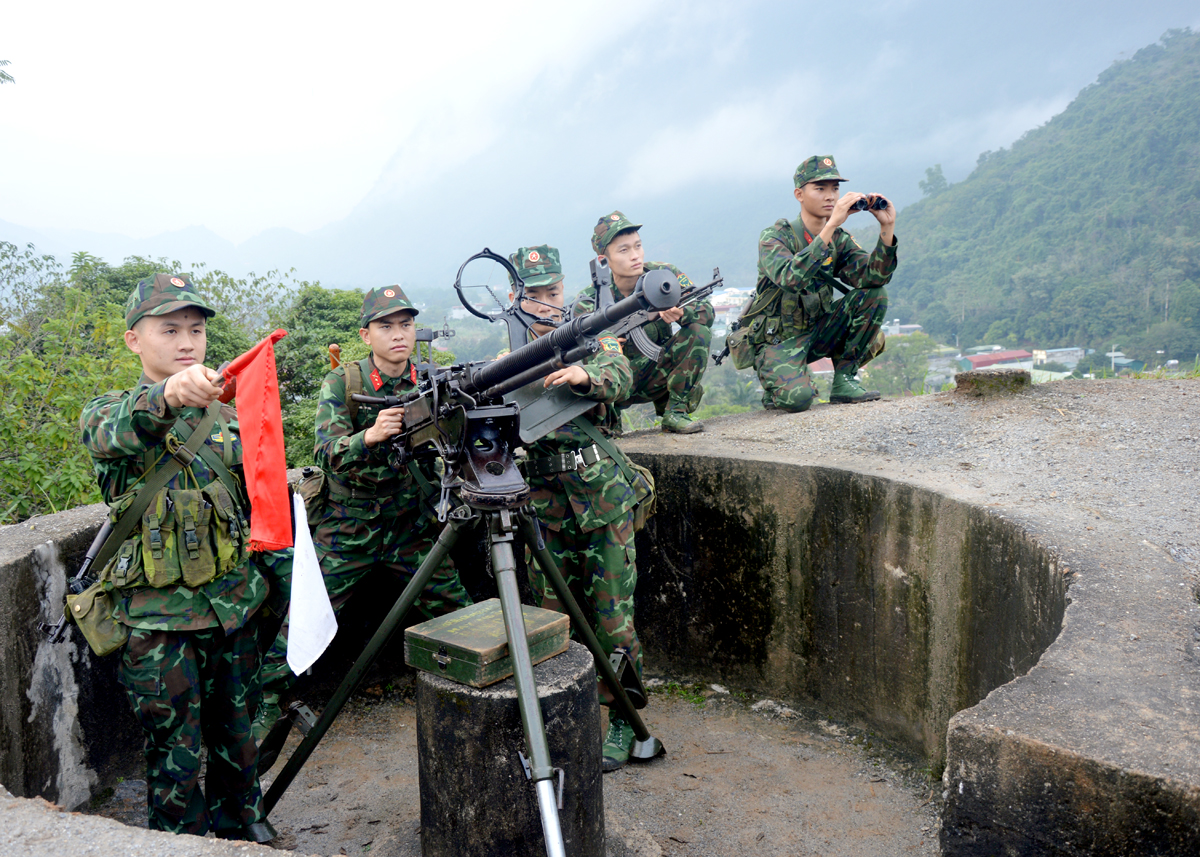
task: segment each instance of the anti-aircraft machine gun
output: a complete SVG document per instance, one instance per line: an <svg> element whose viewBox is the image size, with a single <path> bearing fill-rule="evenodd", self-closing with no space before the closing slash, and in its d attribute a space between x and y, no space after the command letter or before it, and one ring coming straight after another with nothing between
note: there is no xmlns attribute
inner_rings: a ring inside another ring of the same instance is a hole
<svg viewBox="0 0 1200 857"><path fill-rule="evenodd" d="M645 760L665 752L662 743L651 734L636 711L645 705L645 692L626 654L606 655L556 565L528 503L530 490L514 461L514 450L539 438L595 404L558 387L543 391L540 379L601 349L595 337L635 314L666 310L679 304L680 284L668 270L644 274L630 297L601 306L593 314L564 320L548 333L528 342L532 323L545 322L522 310L523 282L509 261L487 249L466 260L454 283L464 307L482 317L507 323L512 351L496 360L441 367L431 361L418 364L418 388L400 397L353 396L361 405L405 408L404 430L391 441L390 464L404 468L412 457L434 451L444 462L437 516L446 524L429 554L265 796L265 809L269 813L301 768L457 539L465 532L485 527L512 662L528 760L521 759L536 791L548 856L566 857L558 813L560 802L535 683L518 590L514 545L518 530L570 616L572 626L593 654L598 672L615 695L614 705L635 731L632 757ZM505 268L516 298L510 306L489 314L470 304L462 283L464 269L475 260L490 260ZM593 262L593 274L603 282L608 274L606 262Z"/></svg>

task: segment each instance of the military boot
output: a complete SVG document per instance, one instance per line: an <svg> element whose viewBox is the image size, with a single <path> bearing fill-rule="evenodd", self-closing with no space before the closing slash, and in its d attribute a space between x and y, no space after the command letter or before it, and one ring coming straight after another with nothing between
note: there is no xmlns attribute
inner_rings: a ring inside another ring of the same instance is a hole
<svg viewBox="0 0 1200 857"><path fill-rule="evenodd" d="M831 388L829 402L836 404L853 403L877 400L881 397L879 391L866 391L855 378L855 371L836 371Z"/></svg>
<svg viewBox="0 0 1200 857"><path fill-rule="evenodd" d="M609 727L602 746L602 771L606 773L618 770L628 762L635 736L632 726L618 716L610 713L609 722Z"/></svg>
<svg viewBox="0 0 1200 857"><path fill-rule="evenodd" d="M257 746L261 745L263 740L267 736L282 713L280 705L280 694L264 691L262 695L262 699L252 725L252 736Z"/></svg>
<svg viewBox="0 0 1200 857"><path fill-rule="evenodd" d="M703 422L695 419L683 409L677 409L673 407L664 414L662 420L662 428L664 432L687 434L696 433L704 430Z"/></svg>

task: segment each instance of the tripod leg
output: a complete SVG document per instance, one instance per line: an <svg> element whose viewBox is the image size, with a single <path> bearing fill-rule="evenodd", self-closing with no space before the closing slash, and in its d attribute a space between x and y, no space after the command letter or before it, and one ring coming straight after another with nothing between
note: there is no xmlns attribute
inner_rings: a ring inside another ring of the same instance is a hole
<svg viewBox="0 0 1200 857"><path fill-rule="evenodd" d="M551 857L565 857L565 846L563 841L553 781L554 770L551 764L549 749L536 686L517 582L510 511L506 509L492 515L491 548L492 563L502 610L509 650L513 663L513 675L527 748L530 756L530 775L537 793L547 853Z"/></svg>
<svg viewBox="0 0 1200 857"><path fill-rule="evenodd" d="M561 604L566 608L572 624L594 657L597 670L614 695L614 705L634 730L635 740L630 756L640 760L647 760L664 753L665 749L660 740L651 735L628 696L589 622L576 602L558 568L553 553L544 545L535 517L523 512L520 519L522 531L540 569L550 581Z"/></svg>
<svg viewBox="0 0 1200 857"><path fill-rule="evenodd" d="M473 516L456 518L452 516L434 544L430 552L383 621L325 707L316 723L308 732L264 797L264 812L269 814L333 722L381 650L393 636L400 622L429 582L435 570L449 552L459 536L460 530L475 523L477 519Z"/></svg>

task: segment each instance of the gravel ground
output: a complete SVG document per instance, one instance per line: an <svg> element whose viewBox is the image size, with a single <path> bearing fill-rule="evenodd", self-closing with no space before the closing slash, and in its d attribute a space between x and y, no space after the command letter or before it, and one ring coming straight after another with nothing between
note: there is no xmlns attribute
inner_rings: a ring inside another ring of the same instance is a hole
<svg viewBox="0 0 1200 857"><path fill-rule="evenodd" d="M947 493L1020 520L1036 531L1053 532L1058 543L1051 545L1068 560L1100 549L1118 554L1132 545L1148 546L1188 568L1194 583L1200 582L1200 379L1173 380L1071 380L1039 385L1012 396L978 399L950 392L847 406L818 405L802 415L763 411L708 420L704 434L682 437L644 431L627 437L626 449L686 451L690 442L705 454L760 456L868 471Z"/></svg>

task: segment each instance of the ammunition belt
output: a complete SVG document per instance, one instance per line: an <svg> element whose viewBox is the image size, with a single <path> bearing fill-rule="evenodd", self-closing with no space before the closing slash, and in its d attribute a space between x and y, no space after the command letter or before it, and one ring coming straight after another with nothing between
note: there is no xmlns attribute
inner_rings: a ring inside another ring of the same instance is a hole
<svg viewBox="0 0 1200 857"><path fill-rule="evenodd" d="M526 477L539 477L553 475L566 472L574 472L611 456L594 443L589 446L557 455L533 459L527 459L522 463Z"/></svg>

